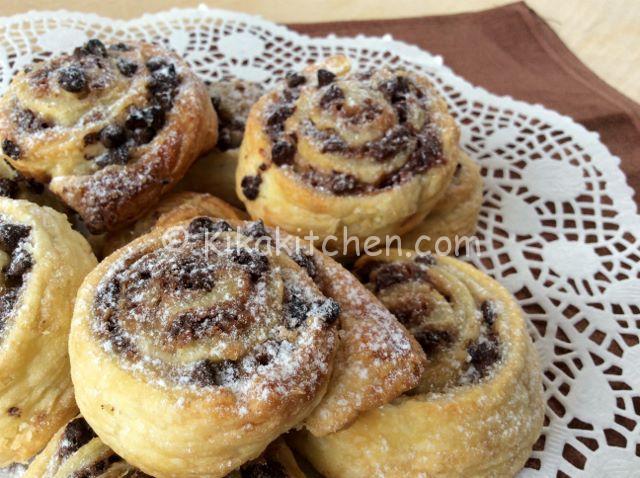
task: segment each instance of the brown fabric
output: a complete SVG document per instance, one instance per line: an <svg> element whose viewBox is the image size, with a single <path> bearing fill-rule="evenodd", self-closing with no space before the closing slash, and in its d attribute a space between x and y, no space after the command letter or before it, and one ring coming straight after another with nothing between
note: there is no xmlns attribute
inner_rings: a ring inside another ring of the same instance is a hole
<svg viewBox="0 0 640 478"><path fill-rule="evenodd" d="M635 194L636 204L640 198L640 106L609 86L578 60L546 23L523 3L517 3L490 10L454 15L388 20L289 25L295 30L313 36L324 36L331 33L341 36L392 34L394 38L416 45L435 54L442 55L446 64L469 81L497 94L506 95L532 103L538 103L572 117L590 130L598 132L610 151L621 158L621 165Z"/></svg>

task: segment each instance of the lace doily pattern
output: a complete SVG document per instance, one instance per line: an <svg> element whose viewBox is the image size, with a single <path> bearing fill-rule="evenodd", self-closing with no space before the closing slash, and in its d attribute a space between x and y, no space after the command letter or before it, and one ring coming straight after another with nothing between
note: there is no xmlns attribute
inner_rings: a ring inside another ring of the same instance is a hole
<svg viewBox="0 0 640 478"><path fill-rule="evenodd" d="M595 135L569 119L545 108L494 95L465 81L444 65L441 58L390 38L309 38L256 17L200 7L192 10L173 10L125 22L84 14L64 12L40 12L0 19L0 89L6 88L13 74L33 60L68 50L94 36L110 41L134 38L163 43L177 51L208 82L224 77L236 77L262 82L267 86L283 74L331 54L343 53L351 57L357 67L401 66L428 75L441 90L461 126L463 148L482 165L485 182L484 203L481 215L478 247L468 259L507 286L517 296L530 319L531 331L543 365L547 408L544 431L521 477L625 477L637 474L640 452L640 348L637 329L640 325L640 219L617 157L613 157Z"/></svg>

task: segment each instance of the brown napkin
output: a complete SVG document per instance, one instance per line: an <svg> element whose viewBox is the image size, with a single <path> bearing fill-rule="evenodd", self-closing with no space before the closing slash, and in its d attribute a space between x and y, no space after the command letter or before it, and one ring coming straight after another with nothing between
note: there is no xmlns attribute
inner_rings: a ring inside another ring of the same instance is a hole
<svg viewBox="0 0 640 478"><path fill-rule="evenodd" d="M395 38L418 46L432 53L442 55L446 64L469 81L497 94L506 95L532 103L538 103L572 117L590 130L598 132L610 151L621 158L621 166L635 192L636 204L640 198L640 106L608 85L578 60L546 23L523 3L516 3L491 10L454 15L402 19L290 25L294 30L313 36L324 36L331 33L341 36L353 36L360 34L379 36L389 33Z"/></svg>

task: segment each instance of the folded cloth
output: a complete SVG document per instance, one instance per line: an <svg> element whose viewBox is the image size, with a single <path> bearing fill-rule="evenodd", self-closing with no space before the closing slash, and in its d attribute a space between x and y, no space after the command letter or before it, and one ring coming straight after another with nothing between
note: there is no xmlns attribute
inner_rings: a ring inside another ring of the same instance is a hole
<svg viewBox="0 0 640 478"><path fill-rule="evenodd" d="M621 157L621 168L625 172L629 184L634 190L636 203L640 205L640 106L607 84L581 62L564 44L551 28L532 10L522 2L489 10L469 13L390 20L358 21L290 25L294 30L313 36L324 36L331 33L341 36L353 36L360 34L379 36L389 33L395 38L418 46L434 54L441 55L448 66L472 83L500 95L507 95L532 103L538 103L573 118L588 129L599 133L603 142L613 154Z"/></svg>

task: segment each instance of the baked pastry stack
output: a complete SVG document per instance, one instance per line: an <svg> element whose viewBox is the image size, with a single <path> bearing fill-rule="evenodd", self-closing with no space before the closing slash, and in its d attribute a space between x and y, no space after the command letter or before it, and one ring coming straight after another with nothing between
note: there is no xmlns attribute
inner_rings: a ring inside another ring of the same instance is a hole
<svg viewBox="0 0 640 478"><path fill-rule="evenodd" d="M76 478L107 477L294 477L304 476L285 440L327 477L510 476L519 471L540 431L542 415L540 372L522 314L513 298L492 279L458 260L406 251L359 258L351 272L330 257L327 239L403 237L405 247L435 248L437 238L473 232L483 191L478 166L459 148L459 130L435 88L426 78L406 71L351 72L349 60L339 55L290 75L265 95L260 86L240 81L216 83L207 89L178 56L155 45L132 42L108 45L93 39L73 52L27 68L15 78L0 103L0 140L7 163L0 164L0 378L0 466L33 458L26 477ZM347 249L338 257L355 259L358 249ZM102 261L97 262L86 239Z"/></svg>

